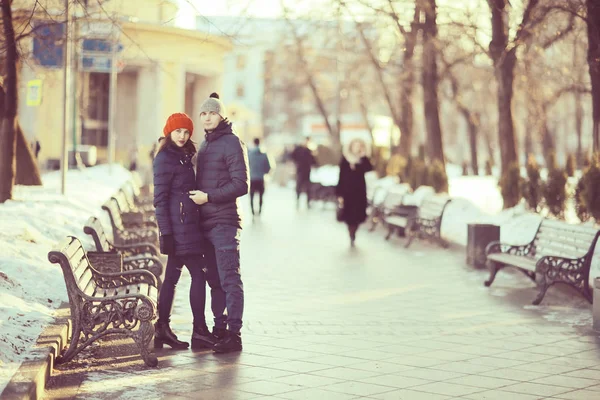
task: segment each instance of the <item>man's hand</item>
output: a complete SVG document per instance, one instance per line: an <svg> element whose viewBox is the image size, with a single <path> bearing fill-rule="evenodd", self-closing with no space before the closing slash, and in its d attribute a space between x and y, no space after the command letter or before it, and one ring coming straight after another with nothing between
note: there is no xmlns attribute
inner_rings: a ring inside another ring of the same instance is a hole
<svg viewBox="0 0 600 400"><path fill-rule="evenodd" d="M199 190L194 190L189 192L190 199L196 203L198 205L202 205L208 202L208 196L206 193Z"/></svg>

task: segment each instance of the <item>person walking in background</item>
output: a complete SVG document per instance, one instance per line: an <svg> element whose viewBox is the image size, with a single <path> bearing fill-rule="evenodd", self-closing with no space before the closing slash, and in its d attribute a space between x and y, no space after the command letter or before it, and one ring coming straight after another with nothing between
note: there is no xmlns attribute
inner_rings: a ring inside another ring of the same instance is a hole
<svg viewBox="0 0 600 400"><path fill-rule="evenodd" d="M262 152L260 148L260 139L255 137L254 142L255 147L248 151L249 166L250 172L250 203L253 216L256 215L254 205L254 197L257 192L259 196L259 204L258 215L261 215L263 206L263 198L265 187L264 176L270 172L272 167L271 163L266 153Z"/></svg>
<svg viewBox="0 0 600 400"><path fill-rule="evenodd" d="M199 225L199 208L189 197L188 192L195 188L195 175L191 160L197 151L190 139L193 132L193 121L184 113L175 113L168 118L163 130L164 138L160 143L153 164L154 186L154 203L160 235L160 252L168 256L164 280L158 299L158 320L155 325L154 346L161 349L165 344L174 349L185 349L190 345L186 342L180 341L170 328L170 318L176 286L178 282L184 265L188 268L192 281L190 289L190 304L194 318L193 325L192 348L211 348L215 341L205 322L206 281L211 287L211 307L215 317L215 328L224 329L226 321L225 308L225 293L221 287L217 270L209 265L205 265L204 252L206 248L204 237Z"/></svg>
<svg viewBox="0 0 600 400"><path fill-rule="evenodd" d="M200 117L206 133L205 140L198 149L196 184L197 190L190 192L190 198L200 206L201 224L206 237L212 246L207 254L207 262L218 267L221 283L226 295L227 315L227 330L216 335L220 339L212 349L218 353L228 353L242 350L241 332L244 301L244 293L240 270L240 251L241 219L238 198L248 193L249 184L247 151L244 144L233 131L232 124L226 117L226 110L217 93L213 93L200 106Z"/></svg>
<svg viewBox="0 0 600 400"><path fill-rule="evenodd" d="M302 192L306 193L307 208L310 208L310 175L312 166L316 164L316 160L308 146L310 141L310 137L306 137L304 145L298 145L290 155L296 166L296 184L297 208L299 208L300 200L300 196Z"/></svg>
<svg viewBox="0 0 600 400"><path fill-rule="evenodd" d="M338 185L336 187L336 193L342 209L341 220L347 224L349 234L352 248L355 246L356 233L359 225L366 220L367 196L365 173L373 169L372 164L366 156L367 152L365 142L360 139L354 139L344 147L343 154L340 164Z"/></svg>

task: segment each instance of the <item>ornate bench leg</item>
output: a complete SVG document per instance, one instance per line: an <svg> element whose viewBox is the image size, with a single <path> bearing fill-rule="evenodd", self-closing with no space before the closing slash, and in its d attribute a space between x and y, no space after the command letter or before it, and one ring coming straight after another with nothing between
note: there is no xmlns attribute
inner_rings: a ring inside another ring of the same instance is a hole
<svg viewBox="0 0 600 400"><path fill-rule="evenodd" d="M371 219L371 225L369 229L369 232L373 232L376 228L377 224L377 216L373 216Z"/></svg>
<svg viewBox="0 0 600 400"><path fill-rule="evenodd" d="M394 227L390 225L388 227L388 232L385 238L385 240L389 240L392 235L394 231Z"/></svg>
<svg viewBox="0 0 600 400"><path fill-rule="evenodd" d="M79 341L81 333L81 327L78 321L74 317L72 321L73 325L71 331L71 337L68 348L66 349L64 353L58 355L56 362L58 364L64 363L72 360L83 348L77 348Z"/></svg>
<svg viewBox="0 0 600 400"><path fill-rule="evenodd" d="M138 330L132 333L132 337L136 344L139 348L141 356L147 366L152 367L156 367L158 364L158 360L156 356L149 351L149 345L154 335L154 327L151 321L153 316L153 312L152 308L145 304L140 304L137 309L136 312L140 321L140 326Z"/></svg>
<svg viewBox="0 0 600 400"><path fill-rule="evenodd" d="M441 237L441 231L437 231L436 238L437 241L440 245L442 247L445 249L449 247L449 243Z"/></svg>
<svg viewBox="0 0 600 400"><path fill-rule="evenodd" d="M537 283L536 278L536 273L531 271L524 270L518 269L522 272L534 282Z"/></svg>
<svg viewBox="0 0 600 400"><path fill-rule="evenodd" d="M538 294L532 303L534 305L539 305L543 299L547 290L551 284L549 284L544 280L540 285L540 290Z"/></svg>
<svg viewBox="0 0 600 400"><path fill-rule="evenodd" d="M413 240L415 235L416 234L411 231L408 231L407 234L407 239L404 247L407 248L410 246Z"/></svg>
<svg viewBox="0 0 600 400"><path fill-rule="evenodd" d="M484 283L485 286L488 287L492 284L495 278L497 273L501 268L496 262L494 262L488 261L487 263L490 270L490 275L488 279Z"/></svg>

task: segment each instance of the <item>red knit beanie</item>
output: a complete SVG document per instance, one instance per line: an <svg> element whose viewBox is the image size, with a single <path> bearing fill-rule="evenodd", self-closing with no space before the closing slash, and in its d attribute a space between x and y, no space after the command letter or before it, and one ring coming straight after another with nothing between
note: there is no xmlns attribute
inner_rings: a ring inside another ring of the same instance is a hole
<svg viewBox="0 0 600 400"><path fill-rule="evenodd" d="M193 122L190 117L183 113L175 113L170 115L167 120L163 132L164 136L168 135L176 129L183 128L187 129L190 133L190 138L193 133Z"/></svg>

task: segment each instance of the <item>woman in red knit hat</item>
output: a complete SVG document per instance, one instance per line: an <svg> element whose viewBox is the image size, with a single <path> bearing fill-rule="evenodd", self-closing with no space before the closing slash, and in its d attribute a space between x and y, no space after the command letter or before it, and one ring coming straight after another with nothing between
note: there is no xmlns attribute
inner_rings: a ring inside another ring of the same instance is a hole
<svg viewBox="0 0 600 400"><path fill-rule="evenodd" d="M161 142L153 163L154 183L154 205L156 209L156 218L160 233L160 252L168 256L164 281L158 299L158 320L155 326L154 346L161 349L165 344L175 349L185 349L190 345L186 342L180 341L170 328L170 316L176 287L184 265L188 268L192 281L190 292L190 304L194 319L193 325L192 348L211 348L215 341L207 326L204 315L206 292L206 282L210 284L212 309L215 314L215 328L224 328L226 323L225 308L225 294L221 287L216 268L206 269L204 258L205 247L203 234L200 228L198 207L189 197L188 192L195 188L195 176L192 158L197 151L190 139L193 133L193 122L185 113L175 113L168 118L163 130L164 138Z"/></svg>

